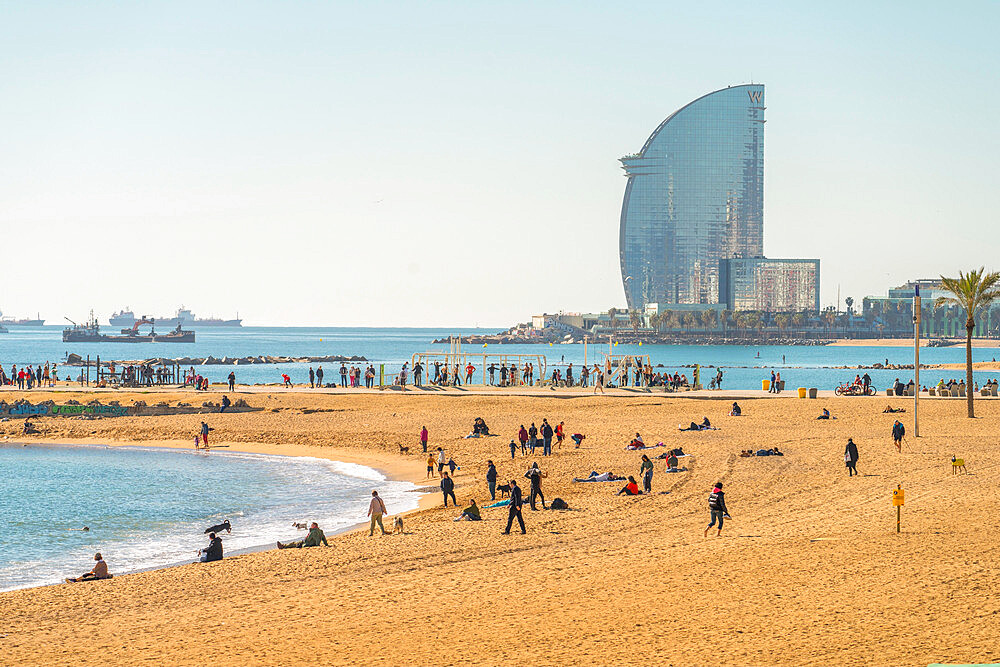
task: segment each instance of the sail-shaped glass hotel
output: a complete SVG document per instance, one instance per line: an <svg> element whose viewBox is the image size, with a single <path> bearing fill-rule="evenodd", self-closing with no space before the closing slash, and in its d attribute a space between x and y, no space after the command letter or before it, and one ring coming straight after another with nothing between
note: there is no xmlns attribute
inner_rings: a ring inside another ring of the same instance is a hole
<svg viewBox="0 0 1000 667"><path fill-rule="evenodd" d="M763 257L763 234L764 85L758 84L733 86L702 96L673 113L652 133L638 154L620 158L628 179L620 219L620 253L622 276L629 308L642 308L646 303L673 304L716 304L720 302L720 260L736 257Z"/></svg>

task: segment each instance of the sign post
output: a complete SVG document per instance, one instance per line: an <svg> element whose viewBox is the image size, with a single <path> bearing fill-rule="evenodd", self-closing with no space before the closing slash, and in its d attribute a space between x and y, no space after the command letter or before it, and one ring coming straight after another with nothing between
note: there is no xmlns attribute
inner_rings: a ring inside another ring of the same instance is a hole
<svg viewBox="0 0 1000 667"><path fill-rule="evenodd" d="M919 437L919 400L921 391L920 378L919 344L920 338L921 310L921 299L919 289L919 285L915 285L915 291L913 299L914 344L914 425L913 429L914 437Z"/></svg>
<svg viewBox="0 0 1000 667"><path fill-rule="evenodd" d="M897 517L896 530L897 534L900 533L901 508L904 504L904 490L902 490L901 485L897 485L897 489L892 491L892 503L895 507L897 511Z"/></svg>

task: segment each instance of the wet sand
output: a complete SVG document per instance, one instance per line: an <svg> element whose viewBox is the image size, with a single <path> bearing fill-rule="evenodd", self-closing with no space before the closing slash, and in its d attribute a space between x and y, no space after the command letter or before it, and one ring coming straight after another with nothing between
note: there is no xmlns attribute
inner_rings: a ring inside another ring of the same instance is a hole
<svg viewBox="0 0 1000 667"><path fill-rule="evenodd" d="M329 548L251 553L211 564L196 564L117 577L110 581L0 593L0 647L4 664L130 665L415 664L823 664L913 664L999 660L1000 604L991 601L1000 579L995 514L1000 451L995 444L1000 401L977 401L978 420L966 420L964 400L922 402L922 439L908 438L901 455L892 446L888 431L898 415L912 432L912 414L881 414L886 402L911 408L910 401L882 397L803 400L793 397L741 400L745 417L727 418L730 401L635 395L607 397L468 395L338 395L291 392L243 395L267 411L207 416L215 440L234 449L349 459L420 480L425 458L414 452L422 423L460 465L458 502L489 500L482 479L486 457L496 460L502 479L518 478L534 459L545 469L544 496L566 498L570 511L524 511L529 534L504 536L505 509L484 510L483 523L453 522L456 510L433 507L406 517L406 535L369 538L365 530L336 537ZM36 420L44 439L188 445L203 415ZM641 454L623 449L636 430L649 442L684 446L686 472L666 475L657 459L653 496L615 497L619 484L573 484L568 480L595 470L637 475ZM581 450L565 443L552 458L511 456L507 444L519 425L544 418L588 435ZM720 538L703 538L709 491L716 480L724 481L732 517ZM859 443L861 478L848 479L842 461L847 436ZM901 482L906 490L902 533L897 535L889 491ZM463 439L475 416L483 416L500 438ZM676 426L708 415L722 430L680 434ZM787 456L739 458L739 450L775 445ZM0 423L0 437L20 440L21 419ZM200 402L205 395L157 393L157 400ZM951 475L951 454L966 458L970 475ZM114 397L124 405L148 395L122 392ZM838 419L826 422L813 419L825 405Z"/></svg>

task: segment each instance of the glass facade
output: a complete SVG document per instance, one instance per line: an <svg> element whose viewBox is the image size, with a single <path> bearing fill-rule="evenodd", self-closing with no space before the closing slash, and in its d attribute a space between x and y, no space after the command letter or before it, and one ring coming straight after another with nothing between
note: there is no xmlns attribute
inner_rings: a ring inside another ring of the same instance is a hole
<svg viewBox="0 0 1000 667"><path fill-rule="evenodd" d="M726 259L720 263L720 302L726 304L728 309L734 311L760 311L773 313L810 311L815 312L819 310L819 259L772 259L759 257Z"/></svg>
<svg viewBox="0 0 1000 667"><path fill-rule="evenodd" d="M642 308L645 303L676 304L714 304L720 302L719 261L733 257L760 257L763 253L763 227L764 85L755 84L730 87L705 95L673 113L652 133L639 153L621 158L627 179L620 224L620 257L623 283L629 308Z"/></svg>

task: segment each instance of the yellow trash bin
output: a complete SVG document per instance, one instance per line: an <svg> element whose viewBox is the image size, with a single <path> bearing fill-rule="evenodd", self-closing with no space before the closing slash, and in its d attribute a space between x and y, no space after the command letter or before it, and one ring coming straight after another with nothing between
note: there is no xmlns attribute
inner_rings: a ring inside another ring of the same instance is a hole
<svg viewBox="0 0 1000 667"><path fill-rule="evenodd" d="M807 397L807 388L801 387L799 387L797 391L798 391L798 397L804 399Z"/></svg>
<svg viewBox="0 0 1000 667"><path fill-rule="evenodd" d="M769 391L770 387L770 381L769 379L766 379L762 380L762 390L765 391Z"/></svg>

